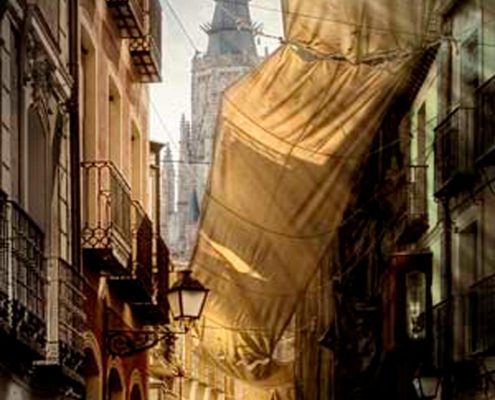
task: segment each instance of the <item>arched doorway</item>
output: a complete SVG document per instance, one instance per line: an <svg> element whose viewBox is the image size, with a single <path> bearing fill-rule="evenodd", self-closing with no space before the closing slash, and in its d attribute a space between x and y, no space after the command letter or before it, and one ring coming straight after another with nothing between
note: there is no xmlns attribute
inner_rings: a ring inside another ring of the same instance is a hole
<svg viewBox="0 0 495 400"><path fill-rule="evenodd" d="M88 347L85 351L85 359L83 371L84 376L85 380L86 400L98 400L100 396L100 372L97 361L93 352Z"/></svg>
<svg viewBox="0 0 495 400"><path fill-rule="evenodd" d="M110 373L108 379L108 400L124 400L124 388L122 380L117 370L113 368Z"/></svg>
<svg viewBox="0 0 495 400"><path fill-rule="evenodd" d="M140 389L138 385L134 385L132 389L131 394L130 400L142 400L142 395Z"/></svg>

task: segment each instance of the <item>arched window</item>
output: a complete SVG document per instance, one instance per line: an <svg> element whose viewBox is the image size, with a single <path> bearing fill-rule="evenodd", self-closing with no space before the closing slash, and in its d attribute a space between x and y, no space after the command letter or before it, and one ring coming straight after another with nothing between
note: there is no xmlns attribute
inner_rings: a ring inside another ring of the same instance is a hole
<svg viewBox="0 0 495 400"><path fill-rule="evenodd" d="M138 385L134 385L132 389L131 394L130 400L142 400L142 397L141 392Z"/></svg>
<svg viewBox="0 0 495 400"><path fill-rule="evenodd" d="M112 369L108 378L108 400L124 400L124 396L123 383L116 369Z"/></svg>
<svg viewBox="0 0 495 400"><path fill-rule="evenodd" d="M48 195L48 191L51 187L49 180L47 164L47 130L39 112L35 107L30 107L28 113L28 136L27 145L28 149L27 168L27 210L31 217L42 231L46 232L48 218L47 213Z"/></svg>
<svg viewBox="0 0 495 400"><path fill-rule="evenodd" d="M84 368L83 372L85 380L86 400L98 400L100 397L100 373L94 352L89 349L85 349L85 359Z"/></svg>

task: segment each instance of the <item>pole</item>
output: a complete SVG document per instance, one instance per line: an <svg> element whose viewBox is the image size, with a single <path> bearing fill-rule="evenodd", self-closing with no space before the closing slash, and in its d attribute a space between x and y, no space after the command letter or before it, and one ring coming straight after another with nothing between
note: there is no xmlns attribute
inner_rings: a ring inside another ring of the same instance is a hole
<svg viewBox="0 0 495 400"><path fill-rule="evenodd" d="M452 223L450 214L449 201L448 197L442 200L442 205L444 217L444 230L443 245L444 258L443 279L445 283L445 289L447 302L446 305L446 328L444 332L444 342L445 344L443 358L444 368L442 390L442 400L450 400L453 398L452 377L452 364L453 342L454 311L453 296L452 273Z"/></svg>

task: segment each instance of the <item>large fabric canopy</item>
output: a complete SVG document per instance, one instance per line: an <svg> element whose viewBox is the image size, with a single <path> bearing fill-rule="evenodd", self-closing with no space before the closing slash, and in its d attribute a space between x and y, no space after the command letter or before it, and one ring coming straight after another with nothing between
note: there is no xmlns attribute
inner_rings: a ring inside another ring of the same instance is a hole
<svg viewBox="0 0 495 400"><path fill-rule="evenodd" d="M393 100L404 90L414 68L424 51L436 38L429 31L429 20L433 14L434 0L283 0L286 42L265 62L226 91L218 121L218 129L208 189L203 202L197 243L192 262L195 273L211 291L200 332L204 354L232 375L263 389L272 398L289 399L293 397L291 365L275 359L274 350L293 314L298 301L327 251L351 194L351 188L377 130ZM253 398L262 399L258 392Z"/></svg>

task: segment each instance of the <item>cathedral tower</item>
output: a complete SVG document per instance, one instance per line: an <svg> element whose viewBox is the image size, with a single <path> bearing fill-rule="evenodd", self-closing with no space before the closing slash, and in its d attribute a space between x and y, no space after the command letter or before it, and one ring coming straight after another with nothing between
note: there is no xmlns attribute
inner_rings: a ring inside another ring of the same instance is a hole
<svg viewBox="0 0 495 400"><path fill-rule="evenodd" d="M211 164L217 117L219 111L221 96L225 89L253 68L260 61L256 50L253 26L250 15L248 0L215 0L215 8L212 22L203 26L203 30L208 34L208 46L205 54L196 54L192 62L191 119L190 129L181 139L181 163L187 164L179 174L179 225L183 229L196 229L198 216L198 209L203 197ZM189 243L181 245L187 254L193 246L194 234L184 232L179 236Z"/></svg>

